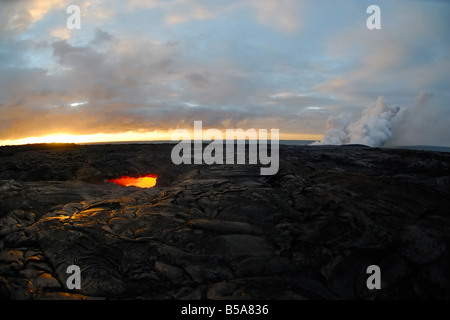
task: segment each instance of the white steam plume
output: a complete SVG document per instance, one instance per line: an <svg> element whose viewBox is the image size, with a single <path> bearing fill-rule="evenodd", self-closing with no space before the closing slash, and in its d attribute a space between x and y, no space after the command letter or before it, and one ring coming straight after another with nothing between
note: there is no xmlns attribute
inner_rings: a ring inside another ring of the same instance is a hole
<svg viewBox="0 0 450 320"><path fill-rule="evenodd" d="M326 130L322 141L313 143L313 145L331 145L354 144L361 144L373 147L378 147L383 145L392 138L392 121L400 110L400 106L390 106L385 102L383 97L379 97L375 104L369 105L366 109L362 111L361 117L357 121L352 121L351 114L343 113L336 116L329 117L326 123Z"/></svg>

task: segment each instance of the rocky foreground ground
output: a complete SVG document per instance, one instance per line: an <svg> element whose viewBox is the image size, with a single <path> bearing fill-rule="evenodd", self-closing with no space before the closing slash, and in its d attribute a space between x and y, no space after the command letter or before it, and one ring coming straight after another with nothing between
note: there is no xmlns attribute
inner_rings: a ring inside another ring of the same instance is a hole
<svg viewBox="0 0 450 320"><path fill-rule="evenodd" d="M259 165L174 165L170 158L171 144L155 145L43 145L0 148L0 297L15 299L80 299L103 298L136 299L450 299L450 154L407 150L375 149L361 146L323 147L280 146L280 171L275 176L260 176ZM123 175L135 175L153 173L159 176L156 188L122 187L105 181ZM368 265L378 265L381 270L381 290L369 290L366 285ZM68 265L78 265L81 270L81 289L68 290L66 283Z"/></svg>

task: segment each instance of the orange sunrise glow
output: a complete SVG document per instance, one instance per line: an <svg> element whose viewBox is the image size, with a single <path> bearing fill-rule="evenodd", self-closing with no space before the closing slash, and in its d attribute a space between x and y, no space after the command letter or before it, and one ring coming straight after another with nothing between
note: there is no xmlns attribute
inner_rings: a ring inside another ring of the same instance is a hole
<svg viewBox="0 0 450 320"><path fill-rule="evenodd" d="M86 135L58 134L41 136L42 137L33 137L11 140L0 140L0 146L13 145L38 144L39 143L71 143L80 144L97 143L120 142L143 141L171 141L171 132L167 131L154 131L146 133L131 132L111 134L104 134L102 133ZM322 135L317 135L280 133L280 140L311 140L318 141L322 139Z"/></svg>
<svg viewBox="0 0 450 320"><path fill-rule="evenodd" d="M55 134L38 137L32 137L10 140L0 140L0 145L18 145L42 143L76 143L80 144L89 143L124 142L135 141L141 141L170 140L171 136L171 132L156 131L143 133L137 132L114 133L108 134L101 133L85 135L76 135L63 133L59 134Z"/></svg>

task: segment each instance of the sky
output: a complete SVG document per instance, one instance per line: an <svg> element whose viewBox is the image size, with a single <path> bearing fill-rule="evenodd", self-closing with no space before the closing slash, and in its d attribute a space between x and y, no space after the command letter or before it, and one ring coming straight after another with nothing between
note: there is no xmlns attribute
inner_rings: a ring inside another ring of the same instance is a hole
<svg viewBox="0 0 450 320"><path fill-rule="evenodd" d="M280 129L280 139L321 140L331 120L342 113L358 119L366 109L382 100L387 105L400 107L399 117L391 123L392 143L401 145L418 144L450 146L450 1L416 0L223 0L90 0L0 0L0 145L40 142L71 142L149 140L168 140L175 129L193 130L194 120L203 121L203 128L231 129L235 128ZM367 8L375 3L381 10L381 29L369 30L366 24L368 17ZM69 30L66 23L71 14L66 11L71 4L81 8L80 29Z"/></svg>

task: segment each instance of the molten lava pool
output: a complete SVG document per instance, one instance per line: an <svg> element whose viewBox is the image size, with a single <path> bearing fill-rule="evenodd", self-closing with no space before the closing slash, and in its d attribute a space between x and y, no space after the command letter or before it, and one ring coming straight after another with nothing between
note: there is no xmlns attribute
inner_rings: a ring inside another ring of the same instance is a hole
<svg viewBox="0 0 450 320"><path fill-rule="evenodd" d="M141 188L151 188L155 186L157 181L157 175L153 174L149 174L137 177L133 177L123 176L122 177L117 179L107 180L107 182L112 182L118 185L125 186L123 187L128 187L133 186Z"/></svg>

